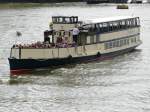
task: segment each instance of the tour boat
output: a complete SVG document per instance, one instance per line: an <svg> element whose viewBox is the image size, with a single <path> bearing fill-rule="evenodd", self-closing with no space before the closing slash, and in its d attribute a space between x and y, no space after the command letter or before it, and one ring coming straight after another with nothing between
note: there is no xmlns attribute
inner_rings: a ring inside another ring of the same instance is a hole
<svg viewBox="0 0 150 112"><path fill-rule="evenodd" d="M140 21L139 17L126 16L122 16L102 18L88 19L79 21L77 16L53 16L50 25L50 29L44 32L44 37L43 42L39 41L35 43L21 45L21 44L17 45L13 45L11 49L9 60L10 68L11 73L15 73L17 72L36 69L41 68L50 68L57 67L68 64L72 64L91 61L107 59L133 50L142 43L140 39ZM77 42L73 42L73 36L72 31L74 27L77 27L80 31L77 38Z"/></svg>

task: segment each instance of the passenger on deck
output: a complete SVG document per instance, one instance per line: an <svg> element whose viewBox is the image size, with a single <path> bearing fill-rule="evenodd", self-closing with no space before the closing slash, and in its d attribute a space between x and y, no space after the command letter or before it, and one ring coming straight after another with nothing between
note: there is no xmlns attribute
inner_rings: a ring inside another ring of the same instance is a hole
<svg viewBox="0 0 150 112"><path fill-rule="evenodd" d="M56 41L56 47L61 47L62 41L62 37L58 37Z"/></svg>
<svg viewBox="0 0 150 112"><path fill-rule="evenodd" d="M73 27L72 33L73 37L73 43L74 41L77 45L77 39L80 31L79 30L76 25L74 29Z"/></svg>
<svg viewBox="0 0 150 112"><path fill-rule="evenodd" d="M62 43L63 47L68 47L68 44L67 37L62 37Z"/></svg>

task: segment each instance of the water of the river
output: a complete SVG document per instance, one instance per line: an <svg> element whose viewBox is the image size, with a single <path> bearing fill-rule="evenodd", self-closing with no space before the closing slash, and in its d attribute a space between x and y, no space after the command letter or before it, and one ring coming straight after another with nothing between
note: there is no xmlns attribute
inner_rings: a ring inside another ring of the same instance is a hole
<svg viewBox="0 0 150 112"><path fill-rule="evenodd" d="M52 5L48 7L25 8L9 9L0 9L0 112L150 112L150 5L148 4L129 5L129 10L117 10L115 4L109 5L88 5L81 3L76 4L60 4ZM141 39L143 43L138 49L137 51L114 58L110 60L106 60L102 62L97 62L85 64L79 64L75 66L61 68L53 70L44 70L36 71L30 74L31 75L21 76L15 79L10 78L9 70L9 66L7 58L9 57L10 47L15 43L16 39L16 31L21 31L23 35L16 40L22 43L29 43L34 42L39 40L43 40L43 31L47 29L50 19L54 15L65 15L69 16L76 15L81 19L122 15L130 15L139 16L141 20Z"/></svg>

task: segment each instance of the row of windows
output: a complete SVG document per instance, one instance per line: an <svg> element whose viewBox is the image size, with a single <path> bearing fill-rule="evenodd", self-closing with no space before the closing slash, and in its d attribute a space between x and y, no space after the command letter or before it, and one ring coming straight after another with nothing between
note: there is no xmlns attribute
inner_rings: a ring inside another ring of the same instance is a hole
<svg viewBox="0 0 150 112"><path fill-rule="evenodd" d="M98 32L96 33L106 32L118 30L123 29L134 27L141 25L140 24L139 18L138 17L136 18L127 19L116 21L108 22L100 23L92 24L88 24L83 26L83 29L89 30L89 32Z"/></svg>
<svg viewBox="0 0 150 112"><path fill-rule="evenodd" d="M128 38L117 40L112 41L108 42L105 43L105 49L109 49L117 47L121 47L125 45L129 45L131 41L131 43L136 43L139 39L139 37L135 37L133 38Z"/></svg>
<svg viewBox="0 0 150 112"><path fill-rule="evenodd" d="M86 40L86 44L91 44L100 42L100 35L94 35L92 36L87 36Z"/></svg>

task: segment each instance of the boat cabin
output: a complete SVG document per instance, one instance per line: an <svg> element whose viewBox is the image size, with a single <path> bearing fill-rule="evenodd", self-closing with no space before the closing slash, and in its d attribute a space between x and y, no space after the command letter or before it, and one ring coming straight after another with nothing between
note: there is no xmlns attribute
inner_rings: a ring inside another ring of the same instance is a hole
<svg viewBox="0 0 150 112"><path fill-rule="evenodd" d="M101 40L106 40L100 35L105 34L103 35L108 34L121 31L128 29L133 29L131 28L139 27L140 25L139 17L122 17L108 18L92 19L86 20L83 22L78 21L78 17L76 16L70 16L72 17L64 16L56 16L52 17L52 22L50 27L50 31L48 31L44 32L44 41L49 41L47 42L52 43L56 44L59 43L64 40L63 39L67 42L65 43L72 44L73 42L73 40L72 29L77 26L79 28L80 32L78 38L78 43L76 44L80 45L95 44L101 42L103 41Z"/></svg>
<svg viewBox="0 0 150 112"><path fill-rule="evenodd" d="M125 31L131 31L136 28L140 29L139 28L140 26L140 22L139 17L134 17L118 16L120 17L111 18L113 17L107 18L91 19L85 21L85 24L82 25L82 31L81 29L80 34L82 34L82 38L78 38L80 39L80 44L82 44L84 42L84 44L95 44L100 42L104 42L102 41L107 39L103 39L106 38L110 39L112 37L106 36L108 37L104 37L101 35L106 35L111 34L115 36L117 32L119 33L120 31L120 35ZM83 39L84 37L84 40Z"/></svg>
<svg viewBox="0 0 150 112"><path fill-rule="evenodd" d="M78 36L78 40L77 44L80 45L86 45L99 43L104 41L102 40L108 40L104 38L106 38L110 39L109 36L105 37L101 35L106 35L111 34L115 36L115 32L119 32L124 31L138 27L140 27L140 22L139 17L123 17L107 18L92 19L86 20L83 22L79 22L77 16L65 17L67 16L53 16L52 19L51 27L50 31L46 31L44 35L44 41L50 41L50 43L54 43L55 44L59 43L64 40L63 39L67 42L65 43L72 44L73 42L73 40L72 29L77 26L80 31L79 35ZM50 38L50 39L47 38L51 37Z"/></svg>

